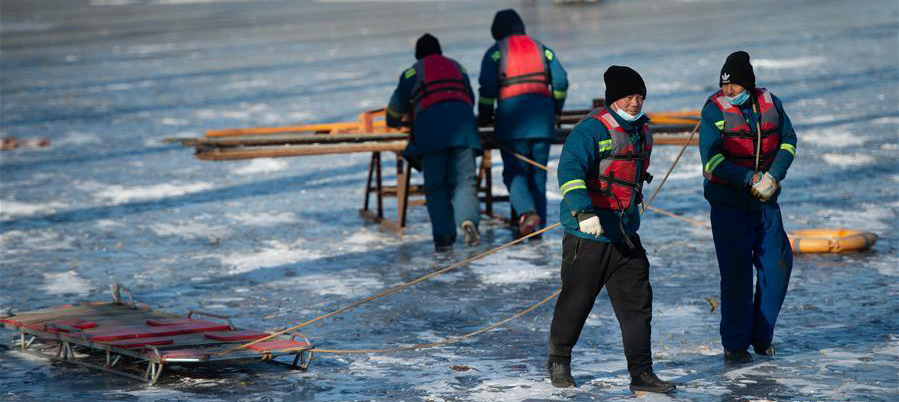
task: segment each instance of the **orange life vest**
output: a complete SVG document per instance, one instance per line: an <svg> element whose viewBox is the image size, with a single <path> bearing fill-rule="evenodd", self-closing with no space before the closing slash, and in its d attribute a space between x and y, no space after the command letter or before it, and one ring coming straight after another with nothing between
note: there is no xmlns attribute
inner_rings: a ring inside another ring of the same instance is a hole
<svg viewBox="0 0 899 402"><path fill-rule="evenodd" d="M708 98L708 102L712 102L722 111L724 124L721 133L723 142L722 153L726 160L749 169L755 170L756 145L758 133L754 132L738 106L730 104L720 90ZM760 113L759 123L761 127L761 144L758 170L767 171L778 151L780 143L779 120L780 116L769 92L763 88L755 88L751 95L755 97ZM705 172L705 177L714 182L725 183L725 181Z"/></svg>
<svg viewBox="0 0 899 402"><path fill-rule="evenodd" d="M420 112L437 103L453 100L462 101L472 105L473 101L468 92L462 71L457 63L451 59L438 54L432 54L421 59L414 66L416 72L418 72L416 80L412 88L412 101L415 107L413 111L416 115Z"/></svg>
<svg viewBox="0 0 899 402"><path fill-rule="evenodd" d="M611 138L610 142L611 151L610 155L600 160L595 169L591 169L587 176L586 185L593 206L597 208L616 210L627 210L631 205L634 192L641 193L644 180L647 176L653 142L652 137L647 124L641 125L639 134L642 138L642 149L636 149L634 142L630 133L620 126L608 109L602 108L597 112L593 112L589 118L593 118L601 122L606 128ZM638 162L642 162L638 171ZM602 151L603 145L601 141L600 146Z"/></svg>
<svg viewBox="0 0 899 402"><path fill-rule="evenodd" d="M498 42L500 53L499 78L499 99L505 99L524 94L535 94L550 96L550 80L549 69L545 61L543 46L526 35L511 35Z"/></svg>

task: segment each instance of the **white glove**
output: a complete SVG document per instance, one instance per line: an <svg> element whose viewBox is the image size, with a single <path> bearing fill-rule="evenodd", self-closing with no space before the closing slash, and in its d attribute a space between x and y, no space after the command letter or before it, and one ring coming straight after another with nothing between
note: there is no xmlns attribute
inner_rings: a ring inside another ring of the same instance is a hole
<svg viewBox="0 0 899 402"><path fill-rule="evenodd" d="M593 235L598 238L602 233L602 229L599 218L595 216L590 217L579 222L579 228L581 232Z"/></svg>
<svg viewBox="0 0 899 402"><path fill-rule="evenodd" d="M758 181L751 186L751 193L755 196L763 201L770 199L777 190L779 186L776 180L769 173L765 172L759 179Z"/></svg>

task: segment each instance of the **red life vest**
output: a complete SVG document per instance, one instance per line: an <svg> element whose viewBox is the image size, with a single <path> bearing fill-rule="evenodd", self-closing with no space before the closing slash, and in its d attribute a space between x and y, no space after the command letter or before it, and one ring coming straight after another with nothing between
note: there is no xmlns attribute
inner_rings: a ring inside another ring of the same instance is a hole
<svg viewBox="0 0 899 402"><path fill-rule="evenodd" d="M600 142L600 152L610 148L611 152L609 156L600 160L595 169L591 169L587 176L586 185L593 206L597 208L616 210L625 210L629 208L635 191L640 195L649 164L653 141L647 124L643 124L640 128L640 134L644 148L636 150L631 134L618 124L607 108L603 108L598 112L593 112L590 117L600 121L607 129L611 138L611 143ZM638 172L638 161L643 163Z"/></svg>
<svg viewBox="0 0 899 402"><path fill-rule="evenodd" d="M535 94L550 96L550 80L549 69L545 62L544 47L526 35L511 35L498 42L500 53L499 78L499 99L505 99L524 94Z"/></svg>
<svg viewBox="0 0 899 402"><path fill-rule="evenodd" d="M734 106L727 101L721 90L710 97L707 102L711 102L718 106L723 113L724 123L721 133L723 144L722 154L725 160L755 171L756 142L758 135L751 127L742 113L739 106ZM756 100L760 114L759 122L761 129L761 144L759 160L759 171L767 171L778 151L780 143L779 120L779 114L769 92L763 88L755 88L752 93ZM705 176L713 182L726 183L725 181L704 171Z"/></svg>
<svg viewBox="0 0 899 402"><path fill-rule="evenodd" d="M472 105L473 101L468 92L462 71L458 64L453 60L438 54L432 54L421 59L414 66L417 76L412 88L412 101L415 107L414 111L415 115L433 105L441 102L453 100L462 101Z"/></svg>

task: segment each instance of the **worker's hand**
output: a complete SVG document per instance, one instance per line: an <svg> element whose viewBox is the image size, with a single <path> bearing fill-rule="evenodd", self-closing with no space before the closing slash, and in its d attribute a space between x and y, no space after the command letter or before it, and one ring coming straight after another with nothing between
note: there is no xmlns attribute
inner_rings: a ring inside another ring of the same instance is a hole
<svg viewBox="0 0 899 402"><path fill-rule="evenodd" d="M779 187L778 182L768 173L766 172L763 174L756 173L753 178L753 184L750 189L751 193L762 201L766 201L770 199ZM755 176L760 176L757 181Z"/></svg>
<svg viewBox="0 0 899 402"><path fill-rule="evenodd" d="M602 228L600 224L599 218L595 214L585 213L579 213L577 216L579 223L579 230L584 233L592 235L598 238L602 233Z"/></svg>

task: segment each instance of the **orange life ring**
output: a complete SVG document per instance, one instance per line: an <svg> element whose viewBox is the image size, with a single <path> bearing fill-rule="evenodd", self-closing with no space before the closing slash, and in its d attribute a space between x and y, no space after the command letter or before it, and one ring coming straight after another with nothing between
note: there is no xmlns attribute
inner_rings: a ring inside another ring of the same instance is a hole
<svg viewBox="0 0 899 402"><path fill-rule="evenodd" d="M879 238L875 233L858 230L846 229L808 229L793 231L788 234L793 253L834 253L846 251L853 251L866 250L872 247Z"/></svg>

